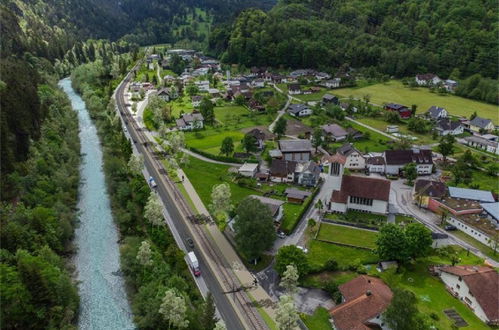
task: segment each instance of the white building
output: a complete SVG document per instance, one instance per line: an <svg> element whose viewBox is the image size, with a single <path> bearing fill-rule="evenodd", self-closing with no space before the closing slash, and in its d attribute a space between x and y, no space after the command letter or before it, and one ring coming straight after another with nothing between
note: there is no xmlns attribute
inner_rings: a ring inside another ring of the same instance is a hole
<svg viewBox="0 0 499 330"><path fill-rule="evenodd" d="M184 131L203 128L204 124L203 123L204 119L201 113L197 112L193 112L191 113L183 114L180 118L176 120L177 128L180 130L184 130Z"/></svg>
<svg viewBox="0 0 499 330"><path fill-rule="evenodd" d="M353 170L364 170L366 166L366 160L364 156L360 151L353 147L352 143L347 143L342 146L335 151L342 155L346 158L345 168Z"/></svg>
<svg viewBox="0 0 499 330"><path fill-rule="evenodd" d="M238 173L241 175L247 177L254 177L257 172L258 172L259 164L257 163L244 163L240 168L239 166Z"/></svg>
<svg viewBox="0 0 499 330"><path fill-rule="evenodd" d="M309 107L303 104L292 104L288 107L287 111L289 114L295 117L302 117L311 115L314 112Z"/></svg>
<svg viewBox="0 0 499 330"><path fill-rule="evenodd" d="M210 90L209 81L205 80L203 81L196 81L194 82L196 86L197 86L200 91L208 92L209 88Z"/></svg>
<svg viewBox="0 0 499 330"><path fill-rule="evenodd" d="M412 149L414 150L386 150L384 154L385 164L386 164L385 173L391 175L399 175L403 167L408 164L413 162L416 163L416 167L418 175L428 175L432 173L433 164L432 157L432 151L430 150Z"/></svg>
<svg viewBox="0 0 499 330"><path fill-rule="evenodd" d="M445 266L437 268L441 279L445 283L446 287L451 294L460 300L470 308L478 318L490 325L499 325L499 275L493 268L478 266Z"/></svg>
<svg viewBox="0 0 499 330"><path fill-rule="evenodd" d="M385 173L385 161L383 157L381 156L375 156L367 158L366 162L366 166L370 174L371 173Z"/></svg>
<svg viewBox="0 0 499 330"><path fill-rule="evenodd" d="M462 219L457 216L451 216L447 218L447 222L455 227L469 236L486 245L492 248L496 246L499 233L498 233L496 229L495 238L471 225ZM465 215L469 217L473 217L473 215ZM477 215L476 217L477 221L480 221Z"/></svg>
<svg viewBox="0 0 499 330"><path fill-rule="evenodd" d="M428 86L435 85L439 84L442 80L436 75L431 73L427 73L429 74L424 74L416 75L416 83L421 86Z"/></svg>

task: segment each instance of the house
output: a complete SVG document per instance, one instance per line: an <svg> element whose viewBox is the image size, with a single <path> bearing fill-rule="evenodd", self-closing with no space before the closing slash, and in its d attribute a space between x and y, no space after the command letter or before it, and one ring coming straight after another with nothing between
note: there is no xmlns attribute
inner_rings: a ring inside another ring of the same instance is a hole
<svg viewBox="0 0 499 330"><path fill-rule="evenodd" d="M465 188L453 187L449 187L449 196L453 198L476 201L479 202L483 202L492 203L496 201L490 191L480 190Z"/></svg>
<svg viewBox="0 0 499 330"><path fill-rule="evenodd" d="M480 204L484 211L484 215L489 219L496 223L496 227L499 227L499 202L494 202L496 203L482 203Z"/></svg>
<svg viewBox="0 0 499 330"><path fill-rule="evenodd" d="M216 98L220 96L220 90L215 88L210 88L209 87L208 92L211 98Z"/></svg>
<svg viewBox="0 0 499 330"><path fill-rule="evenodd" d="M265 80L261 78L257 79L256 79L251 82L252 87L258 88L262 88L265 87Z"/></svg>
<svg viewBox="0 0 499 330"><path fill-rule="evenodd" d="M258 171L259 167L259 164L257 163L245 163L238 168L238 172L241 176L250 177L254 177Z"/></svg>
<svg viewBox="0 0 499 330"><path fill-rule="evenodd" d="M336 124L329 124L321 126L325 136L333 141L341 141L346 139L348 135L348 132L340 126Z"/></svg>
<svg viewBox="0 0 499 330"><path fill-rule="evenodd" d="M284 201L270 198L256 195L250 195L249 197L253 198L258 200L269 209L272 216L275 222L279 222L283 216L283 207Z"/></svg>
<svg viewBox="0 0 499 330"><path fill-rule="evenodd" d="M384 109L388 111L397 112L402 119L407 119L411 117L412 113L412 111L406 106L399 104L391 103L389 103L384 106Z"/></svg>
<svg viewBox="0 0 499 330"><path fill-rule="evenodd" d="M321 170L317 163L313 161L307 161L309 162L297 163L295 170L295 183L300 185L309 187L313 187L317 185L319 181Z"/></svg>
<svg viewBox="0 0 499 330"><path fill-rule="evenodd" d="M297 162L293 161L289 161L282 159L273 159L271 163L270 170L270 180L273 182L287 183L288 182L294 182L294 176Z"/></svg>
<svg viewBox="0 0 499 330"><path fill-rule="evenodd" d="M319 81L326 80L324 79L329 79L331 76L328 74L324 72L319 72L315 73L315 79Z"/></svg>
<svg viewBox="0 0 499 330"><path fill-rule="evenodd" d="M347 143L337 149L336 152L341 155L345 157L346 161L345 164L345 168L353 170L361 170L365 169L366 165L366 160L362 153L358 150L350 143Z"/></svg>
<svg viewBox="0 0 499 330"><path fill-rule="evenodd" d="M497 246L499 238L499 229L496 223L492 223L488 218L483 217L476 213L471 214L455 215L447 216L446 222L454 226L459 230L478 241L487 246L493 249L497 249Z"/></svg>
<svg viewBox="0 0 499 330"><path fill-rule="evenodd" d="M384 157L380 156L375 156L371 157L368 157L366 161L366 166L370 174L371 173L385 173L385 161Z"/></svg>
<svg viewBox="0 0 499 330"><path fill-rule="evenodd" d="M192 106L195 108L199 107L203 98L201 95L195 95L191 97Z"/></svg>
<svg viewBox="0 0 499 330"><path fill-rule="evenodd" d="M209 85L209 81L208 80L205 80L201 81L196 81L194 82L197 87L198 87L199 91L207 92L208 91L210 87Z"/></svg>
<svg viewBox="0 0 499 330"><path fill-rule="evenodd" d="M259 150L262 150L264 148L266 136L264 132L261 130L257 128L255 128L245 134L248 135L255 137L255 144Z"/></svg>
<svg viewBox="0 0 499 330"><path fill-rule="evenodd" d="M436 75L431 73L426 73L428 74L422 74L416 75L416 79L415 77L416 83L420 86L431 86L439 84L442 80Z"/></svg>
<svg viewBox="0 0 499 330"><path fill-rule="evenodd" d="M248 107L252 110L254 111L261 112L265 111L265 106L260 103L260 102L253 98L251 98L248 102Z"/></svg>
<svg viewBox="0 0 499 330"><path fill-rule="evenodd" d="M496 128L495 127L491 120L489 119L482 118L478 116L471 120L470 121L470 131L478 133L482 131L486 131L488 132L492 131Z"/></svg>
<svg viewBox="0 0 499 330"><path fill-rule="evenodd" d="M288 93L292 95L299 94L301 94L302 93L301 88L299 84L289 84L288 87Z"/></svg>
<svg viewBox="0 0 499 330"><path fill-rule="evenodd" d="M364 136L364 134L356 129L352 127L349 127L346 129L347 133L347 137L353 140L358 140L363 138Z"/></svg>
<svg viewBox="0 0 499 330"><path fill-rule="evenodd" d="M454 92L458 86L458 82L453 80L447 79L449 80L445 80L443 84L444 88L449 92Z"/></svg>
<svg viewBox="0 0 499 330"><path fill-rule="evenodd" d="M311 115L314 112L309 107L303 104L292 104L288 107L287 111L289 114L295 117L302 117Z"/></svg>
<svg viewBox="0 0 499 330"><path fill-rule="evenodd" d="M418 179L415 183L412 191L413 197L413 201L420 207L428 208L431 199L435 199L439 200L443 198L448 195L448 190L446 185L442 182L423 179Z"/></svg>
<svg viewBox="0 0 499 330"><path fill-rule="evenodd" d="M170 99L170 93L168 88L161 88L157 93L156 95L161 99L168 102Z"/></svg>
<svg viewBox="0 0 499 330"><path fill-rule="evenodd" d="M427 175L432 173L433 166L432 155L432 150L424 150L415 148L411 150L386 150L384 153L386 168L385 173L391 175L399 175L401 170L405 165L413 162L416 163L418 175Z"/></svg>
<svg viewBox="0 0 499 330"><path fill-rule="evenodd" d="M499 136L492 134L485 134L481 135L482 138L487 140L490 141L499 142Z"/></svg>
<svg viewBox="0 0 499 330"><path fill-rule="evenodd" d="M436 125L435 130L436 131L437 131L440 136L453 135L459 135L464 133L464 128L460 121L454 121L448 118L439 119Z"/></svg>
<svg viewBox="0 0 499 330"><path fill-rule="evenodd" d="M382 329L386 328L382 319L382 315L391 302L393 294L390 288L380 279L370 276L362 275L339 286L339 290L342 295L342 303L331 309L330 312L334 329L339 330L361 330Z"/></svg>
<svg viewBox="0 0 499 330"><path fill-rule="evenodd" d="M335 78L330 80L324 81L322 85L328 88L333 89L331 88L336 88L340 87L341 79L342 78Z"/></svg>
<svg viewBox="0 0 499 330"><path fill-rule="evenodd" d="M330 94L324 94L322 98L322 105L324 106L330 104L338 105L339 104L339 100L338 97L335 96Z"/></svg>
<svg viewBox="0 0 499 330"><path fill-rule="evenodd" d="M395 133L399 132L399 126L395 125L388 125L385 131L388 133Z"/></svg>
<svg viewBox="0 0 499 330"><path fill-rule="evenodd" d="M308 191L296 189L297 188L287 188L284 193L286 195L287 199L288 202L300 204L304 202L308 197L312 195L312 193Z"/></svg>
<svg viewBox="0 0 499 330"><path fill-rule="evenodd" d="M470 146L476 148L485 150L490 153L499 154L499 151L498 142L488 140L478 136L470 136L464 138L465 143Z"/></svg>
<svg viewBox="0 0 499 330"><path fill-rule="evenodd" d="M448 117L448 113L446 109L436 106L431 106L427 111L425 114L425 116L429 119L433 120L437 120Z"/></svg>
<svg viewBox="0 0 499 330"><path fill-rule="evenodd" d="M201 113L197 112L198 111L194 111L191 113L183 114L180 118L176 120L176 124L178 129L181 130L188 130L199 129L203 128L203 123L204 119Z"/></svg>
<svg viewBox="0 0 499 330"><path fill-rule="evenodd" d="M438 267L437 271L441 279L444 283L448 291L455 297L460 300L470 308L476 316L489 325L499 325L499 309L498 305L499 299L499 275L496 270L488 267L478 266L471 266L461 265L459 266L446 266Z"/></svg>
<svg viewBox="0 0 499 330"><path fill-rule="evenodd" d="M269 156L273 159L282 159L283 157L283 156L282 152L278 149L271 149L273 150L269 150Z"/></svg>
<svg viewBox="0 0 499 330"><path fill-rule="evenodd" d="M301 161L309 161L311 157L312 151L313 149L310 140L304 140L300 139L298 140L282 140L278 141L279 148L282 153L285 160L291 160L300 162Z"/></svg>
<svg viewBox="0 0 499 330"><path fill-rule="evenodd" d="M353 106L351 103L345 102L341 102L339 105L342 110L345 111L351 111L355 113L358 111L357 107Z"/></svg>

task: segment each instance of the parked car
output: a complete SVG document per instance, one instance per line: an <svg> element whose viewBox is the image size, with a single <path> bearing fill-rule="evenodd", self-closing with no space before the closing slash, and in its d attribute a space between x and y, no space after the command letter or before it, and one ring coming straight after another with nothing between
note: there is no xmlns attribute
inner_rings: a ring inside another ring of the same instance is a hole
<svg viewBox="0 0 499 330"><path fill-rule="evenodd" d="M194 243L192 239L193 238L187 237L185 240L187 245L189 246L187 247L194 248Z"/></svg>
<svg viewBox="0 0 499 330"><path fill-rule="evenodd" d="M298 246L298 244L296 247L301 250L306 254L308 253L308 249L302 246Z"/></svg>
<svg viewBox="0 0 499 330"><path fill-rule="evenodd" d="M286 238L286 234L284 232L280 231L278 231L277 234L278 237L282 239Z"/></svg>
<svg viewBox="0 0 499 330"><path fill-rule="evenodd" d="M456 229L458 228L453 225L447 225L443 228L448 231L453 231L458 230Z"/></svg>

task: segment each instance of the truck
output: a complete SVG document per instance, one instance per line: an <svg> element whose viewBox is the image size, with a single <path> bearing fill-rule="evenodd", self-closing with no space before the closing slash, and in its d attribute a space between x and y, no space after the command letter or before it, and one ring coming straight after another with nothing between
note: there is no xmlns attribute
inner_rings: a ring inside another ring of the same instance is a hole
<svg viewBox="0 0 499 330"><path fill-rule="evenodd" d="M193 253L192 251L188 253L188 260L189 266L191 269L194 275L197 277L201 275L201 272L199 267L199 263L197 258L194 252Z"/></svg>
<svg viewBox="0 0 499 330"><path fill-rule="evenodd" d="M150 187L155 188L157 187L157 184L152 176L150 176L149 181L148 179Z"/></svg>

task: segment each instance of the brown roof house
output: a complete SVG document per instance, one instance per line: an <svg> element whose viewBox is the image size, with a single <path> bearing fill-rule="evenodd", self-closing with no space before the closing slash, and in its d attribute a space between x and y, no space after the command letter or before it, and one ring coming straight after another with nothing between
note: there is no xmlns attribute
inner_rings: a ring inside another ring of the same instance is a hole
<svg viewBox="0 0 499 330"><path fill-rule="evenodd" d="M448 195L448 190L446 184L442 182L438 181L434 181L423 179L418 179L415 183L413 189L413 200L421 207L428 208L431 199L436 199L438 200Z"/></svg>
<svg viewBox="0 0 499 330"><path fill-rule="evenodd" d="M348 210L355 210L372 213L381 214L387 214L390 191L390 181L383 179L379 179L357 176L343 174L345 163L345 157L338 154L330 158L330 169L329 174L332 178L329 180L332 190L331 199L329 205L329 211L334 212L344 213Z"/></svg>
<svg viewBox="0 0 499 330"><path fill-rule="evenodd" d="M326 136L327 137L333 141L342 141L346 139L348 135L348 132L340 126L336 124L329 124L321 126L321 127L323 131Z"/></svg>
<svg viewBox="0 0 499 330"><path fill-rule="evenodd" d="M489 325L499 325L499 275L496 270L488 267L474 266L443 266L438 269L441 280L445 283L447 290L454 296L460 300L465 304L474 312L476 316Z"/></svg>
<svg viewBox="0 0 499 330"><path fill-rule="evenodd" d="M203 128L203 124L204 118L200 112L194 111L192 113L188 113L184 114L178 119L176 121L177 128L180 130L188 130L199 129Z"/></svg>
<svg viewBox="0 0 499 330"><path fill-rule="evenodd" d="M256 147L260 150L262 150L265 144L265 141L266 137L265 132L257 128L255 128L246 133L246 135L249 135L255 138L255 143Z"/></svg>
<svg viewBox="0 0 499 330"><path fill-rule="evenodd" d="M313 148L310 140L298 139L296 140L282 140L278 141L279 148L285 160L296 161L301 162L305 162L310 160Z"/></svg>
<svg viewBox="0 0 499 330"><path fill-rule="evenodd" d="M270 168L270 180L274 182L294 182L294 176L297 162L293 161L289 161L282 159L273 159Z"/></svg>
<svg viewBox="0 0 499 330"><path fill-rule="evenodd" d="M390 304L393 294L390 288L380 279L364 275L362 275L354 279L339 286L339 289L343 297L343 302L330 310L332 321L335 330L366 330L379 329L383 327L382 314Z"/></svg>
<svg viewBox="0 0 499 330"><path fill-rule="evenodd" d="M407 164L412 162L416 163L418 175L427 175L432 173L433 164L432 157L432 150L427 150L415 148L411 150L386 150L384 154L385 161L386 165L386 174L394 175L398 175L403 167Z"/></svg>

